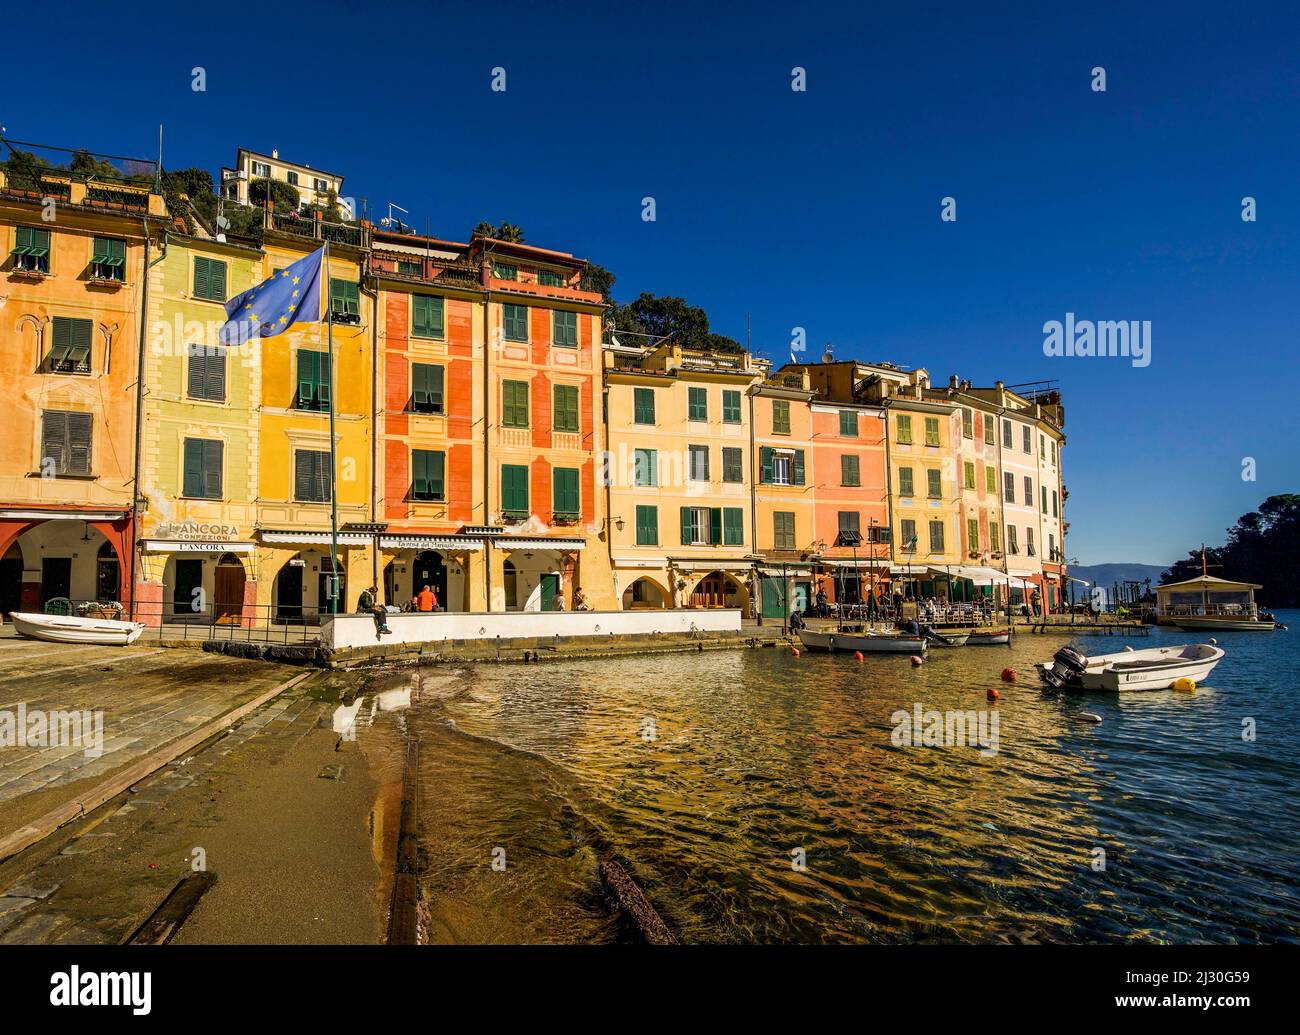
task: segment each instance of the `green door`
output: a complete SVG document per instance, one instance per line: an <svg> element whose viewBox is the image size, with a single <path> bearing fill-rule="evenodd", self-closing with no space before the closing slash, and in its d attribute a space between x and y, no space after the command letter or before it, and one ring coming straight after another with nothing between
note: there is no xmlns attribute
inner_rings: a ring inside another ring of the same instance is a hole
<svg viewBox="0 0 1300 1035"><path fill-rule="evenodd" d="M555 598L559 591L559 575L555 573L546 573L542 575L540 587L541 593L541 599L540 610L545 611L552 611Z"/></svg>
<svg viewBox="0 0 1300 1035"><path fill-rule="evenodd" d="M762 613L764 618L782 618L790 613L785 607L786 587L780 577L762 576Z"/></svg>

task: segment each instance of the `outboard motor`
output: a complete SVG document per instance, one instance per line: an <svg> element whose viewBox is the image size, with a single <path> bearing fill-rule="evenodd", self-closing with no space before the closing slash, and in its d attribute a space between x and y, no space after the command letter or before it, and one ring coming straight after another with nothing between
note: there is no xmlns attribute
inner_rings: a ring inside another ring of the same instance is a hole
<svg viewBox="0 0 1300 1035"><path fill-rule="evenodd" d="M1068 646L1060 649L1054 654L1052 669L1047 680L1057 687L1068 684L1077 684L1087 665L1087 658L1078 651Z"/></svg>

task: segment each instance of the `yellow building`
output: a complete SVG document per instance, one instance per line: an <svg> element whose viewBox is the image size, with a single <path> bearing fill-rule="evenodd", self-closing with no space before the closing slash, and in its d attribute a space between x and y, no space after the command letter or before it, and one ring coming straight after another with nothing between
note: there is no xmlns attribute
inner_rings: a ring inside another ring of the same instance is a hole
<svg viewBox="0 0 1300 1035"><path fill-rule="evenodd" d="M753 566L751 412L749 390L763 378L766 367L745 353L713 353L667 344L647 348L607 345L605 353L605 404L608 446L605 480L609 497L609 547L619 605L624 609L672 607L737 607L748 610Z"/></svg>

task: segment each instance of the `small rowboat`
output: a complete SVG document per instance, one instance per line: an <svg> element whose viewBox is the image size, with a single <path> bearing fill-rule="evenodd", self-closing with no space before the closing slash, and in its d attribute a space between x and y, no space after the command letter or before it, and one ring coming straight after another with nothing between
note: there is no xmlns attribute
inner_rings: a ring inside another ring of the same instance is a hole
<svg viewBox="0 0 1300 1035"><path fill-rule="evenodd" d="M958 647L966 645L972 634L967 630L950 631L930 629L925 634L928 641L935 647Z"/></svg>
<svg viewBox="0 0 1300 1035"><path fill-rule="evenodd" d="M1043 681L1057 688L1108 692L1170 689L1176 681L1187 680L1197 683L1206 678L1226 653L1212 643L1180 645L1134 651L1130 648L1117 653L1087 657L1067 647L1059 650L1052 661L1036 666Z"/></svg>
<svg viewBox="0 0 1300 1035"><path fill-rule="evenodd" d="M825 629L815 630L806 628L798 630L799 639L807 650L818 652L907 653L914 654L924 654L926 649L926 637L892 632L878 632L862 626L844 626L838 629Z"/></svg>
<svg viewBox="0 0 1300 1035"><path fill-rule="evenodd" d="M968 645L1009 645L1011 638L1011 629L1005 629L1000 631L972 632L967 641Z"/></svg>
<svg viewBox="0 0 1300 1035"><path fill-rule="evenodd" d="M25 637L49 642L108 645L128 645L135 642L145 630L143 623L117 620L34 613L10 612L9 617L13 624L16 632Z"/></svg>

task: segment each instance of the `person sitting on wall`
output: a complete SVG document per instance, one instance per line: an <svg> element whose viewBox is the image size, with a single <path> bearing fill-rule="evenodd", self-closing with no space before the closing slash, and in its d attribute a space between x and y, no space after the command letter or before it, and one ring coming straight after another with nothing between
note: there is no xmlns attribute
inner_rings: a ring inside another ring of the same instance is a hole
<svg viewBox="0 0 1300 1035"><path fill-rule="evenodd" d="M377 635L391 634L391 630L388 626L386 620L386 609L377 603L377 587L372 586L363 591L360 595L358 603L358 613L368 613L372 615L375 623Z"/></svg>
<svg viewBox="0 0 1300 1035"><path fill-rule="evenodd" d="M586 611L591 610L589 606L582 589L579 587L574 590L574 611Z"/></svg>
<svg viewBox="0 0 1300 1035"><path fill-rule="evenodd" d="M427 583L416 596L414 600L417 610L423 613L427 613L435 611L438 605L437 595Z"/></svg>
<svg viewBox="0 0 1300 1035"><path fill-rule="evenodd" d="M791 631L797 632L798 630L806 628L806 624L800 612L796 608L791 615L789 625Z"/></svg>

